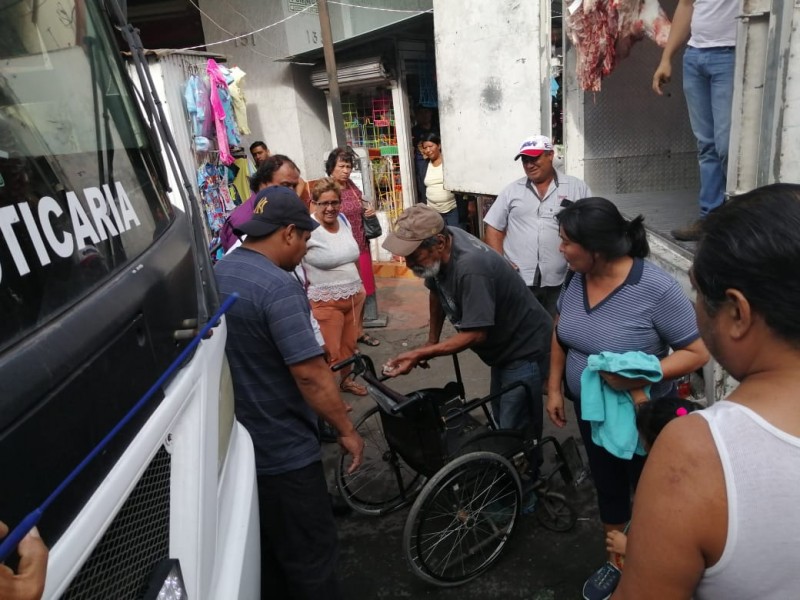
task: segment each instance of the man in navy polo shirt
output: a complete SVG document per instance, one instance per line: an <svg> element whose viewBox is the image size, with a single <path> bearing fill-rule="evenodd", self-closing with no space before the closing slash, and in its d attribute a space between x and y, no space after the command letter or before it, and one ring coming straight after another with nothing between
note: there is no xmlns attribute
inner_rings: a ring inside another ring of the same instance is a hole
<svg viewBox="0 0 800 600"><path fill-rule="evenodd" d="M317 415L336 427L342 448L353 455L351 472L360 466L364 444L348 418L336 384L311 327L309 305L304 289L291 273L304 256L311 231L318 225L310 216L295 191L275 185L262 190L256 195L252 219L237 228L236 235L247 234L243 244L219 261L214 269L222 299L236 292L241 296L226 315L228 334L226 350L232 373L237 419L247 428L254 442L258 483L261 532L262 598L290 598L341 599L336 573L337 535L321 461Z"/></svg>

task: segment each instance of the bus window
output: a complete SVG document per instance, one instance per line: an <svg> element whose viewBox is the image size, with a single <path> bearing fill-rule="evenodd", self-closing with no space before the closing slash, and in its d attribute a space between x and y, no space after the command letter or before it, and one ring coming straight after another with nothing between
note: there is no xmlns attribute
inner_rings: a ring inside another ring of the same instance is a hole
<svg viewBox="0 0 800 600"><path fill-rule="evenodd" d="M41 3L34 11L27 2L0 3L0 245L0 351L57 316L132 263L169 227L175 216L158 185L148 143L116 61L116 51L109 36L101 28L96 2Z"/></svg>

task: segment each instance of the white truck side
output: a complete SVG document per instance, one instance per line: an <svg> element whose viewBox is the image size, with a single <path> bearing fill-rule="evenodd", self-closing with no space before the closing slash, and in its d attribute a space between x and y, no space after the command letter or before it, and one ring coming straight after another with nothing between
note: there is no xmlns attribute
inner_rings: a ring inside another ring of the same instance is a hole
<svg viewBox="0 0 800 600"><path fill-rule="evenodd" d="M551 134L550 78L560 62L552 56L551 34L551 2L500 0L489 3L478 0L434 0L436 58L442 143L446 158L444 172L446 188L459 192L494 195L523 172L513 159L521 139L533 133ZM585 179L595 193L617 200L638 198L655 213L668 209L672 198L695 196L698 185L696 150L682 91L680 61L674 61L673 81L665 97L657 97L649 87L662 50L650 40L640 41L602 84L602 92L582 92L576 78L576 49L563 36L563 116L564 138L563 167L567 173ZM737 36L737 58L728 182L728 192L733 195L773 182L800 180L800 3L777 0L743 0ZM652 258L674 275L691 294L688 276L692 253L663 237L650 234ZM707 368L706 397L721 398L730 383L720 369ZM670 17L674 12L676 0L663 0L662 5Z"/></svg>

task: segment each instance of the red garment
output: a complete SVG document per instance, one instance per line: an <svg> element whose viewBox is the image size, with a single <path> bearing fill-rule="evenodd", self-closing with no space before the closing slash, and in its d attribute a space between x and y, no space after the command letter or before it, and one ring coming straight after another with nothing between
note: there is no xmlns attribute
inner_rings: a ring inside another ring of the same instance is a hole
<svg viewBox="0 0 800 600"><path fill-rule="evenodd" d="M367 296L373 295L376 289L371 257L368 242L365 236L362 217L363 213L362 194L356 185L349 178L342 188L340 199L341 203L340 211L348 220L351 224L353 235L358 244L360 253L359 260L359 271Z"/></svg>
<svg viewBox="0 0 800 600"><path fill-rule="evenodd" d="M359 273L367 296L375 295L376 289L374 273L372 267L372 261L369 248L359 255L358 266Z"/></svg>
<svg viewBox="0 0 800 600"><path fill-rule="evenodd" d="M362 195L359 189L349 178L346 183L342 188L340 199L341 203L340 211L348 220L351 224L353 235L358 244L360 252L368 249L364 231L362 215L363 216Z"/></svg>
<svg viewBox="0 0 800 600"><path fill-rule="evenodd" d="M223 164L228 165L233 163L234 159L230 152L227 129L225 124L226 114L225 108L219 96L218 88L223 88L227 94L228 87L224 76L221 71L219 66L214 59L208 59L206 71L209 77L211 90L210 98L216 133L220 160Z"/></svg>

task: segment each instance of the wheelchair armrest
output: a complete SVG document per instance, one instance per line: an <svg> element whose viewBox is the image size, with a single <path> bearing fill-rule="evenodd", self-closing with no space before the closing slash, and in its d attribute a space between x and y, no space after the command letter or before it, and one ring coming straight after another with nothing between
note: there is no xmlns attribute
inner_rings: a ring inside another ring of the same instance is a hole
<svg viewBox="0 0 800 600"><path fill-rule="evenodd" d="M419 397L414 397L410 398L388 387L374 372L367 371L362 374L362 377L370 389L371 394L382 410L388 414L397 415L405 408L418 401Z"/></svg>
<svg viewBox="0 0 800 600"><path fill-rule="evenodd" d="M470 412L480 407L484 407L490 401L501 396L511 390L517 387L523 386L529 390L529 389L526 383L522 381L516 381L509 385L502 388L498 391L487 396L467 401L461 409L457 411L454 411L454 416L459 416L462 414Z"/></svg>

